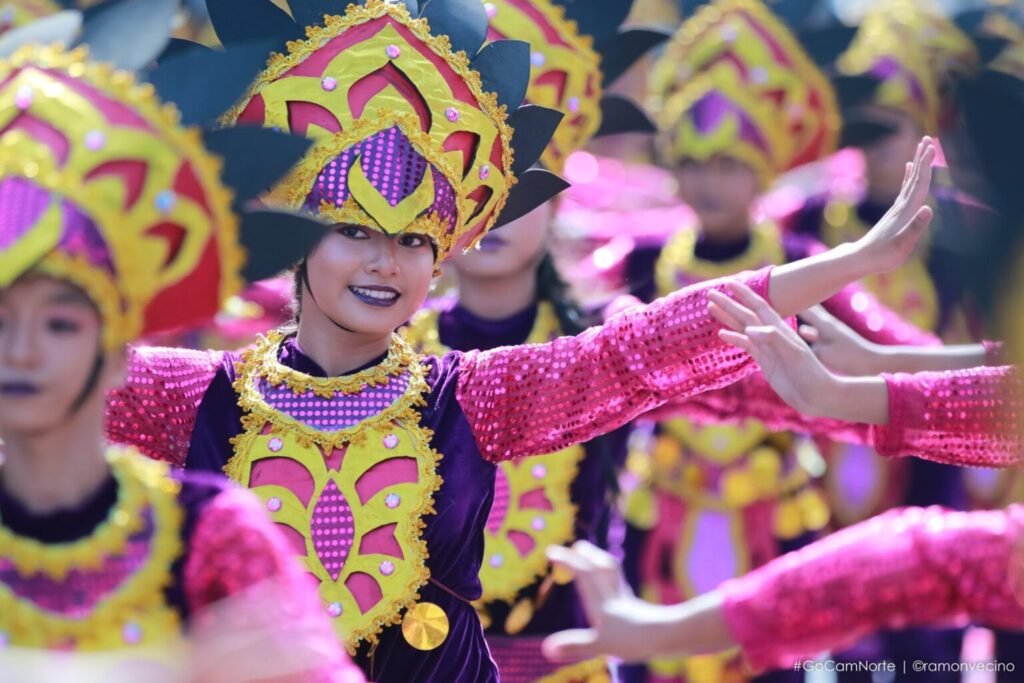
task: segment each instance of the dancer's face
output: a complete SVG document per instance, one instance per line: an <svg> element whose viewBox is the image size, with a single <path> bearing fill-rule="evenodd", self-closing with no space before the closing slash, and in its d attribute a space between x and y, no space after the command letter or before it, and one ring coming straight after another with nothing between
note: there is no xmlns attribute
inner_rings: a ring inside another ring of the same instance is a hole
<svg viewBox="0 0 1024 683"><path fill-rule="evenodd" d="M101 347L102 323L96 308L82 291L67 282L43 276L31 275L20 279L6 289L0 289L0 435L7 439L44 434L66 422L80 407L102 400L103 391L118 384L123 368L123 360L110 354L105 358L99 375L83 401L83 392L90 380Z"/></svg>
<svg viewBox="0 0 1024 683"><path fill-rule="evenodd" d="M307 262L309 281L315 301L310 300L309 292L304 292L303 310L305 315L316 306L330 319L347 330L363 335L387 337L397 328L409 320L425 301L431 284L434 266L434 253L429 238L422 235L407 233L392 237L371 229L354 225L340 225L322 240Z"/></svg>
<svg viewBox="0 0 1024 683"><path fill-rule="evenodd" d="M871 112L872 116L892 125L896 130L863 148L867 178L872 189L880 196L896 197L901 189L906 163L913 160L922 135L921 129L909 115L888 108L872 107Z"/></svg>
<svg viewBox="0 0 1024 683"><path fill-rule="evenodd" d="M697 213L702 231L712 237L731 237L748 229L750 212L759 192L757 175L749 165L730 156L717 155L705 161L689 159L683 161L676 167L676 175L679 185L680 197Z"/></svg>
<svg viewBox="0 0 1024 683"><path fill-rule="evenodd" d="M548 235L553 212L552 203L548 202L524 216L490 233L484 237L477 249L452 259L452 264L460 277L470 277L478 279L502 279L536 267L541 260Z"/></svg>

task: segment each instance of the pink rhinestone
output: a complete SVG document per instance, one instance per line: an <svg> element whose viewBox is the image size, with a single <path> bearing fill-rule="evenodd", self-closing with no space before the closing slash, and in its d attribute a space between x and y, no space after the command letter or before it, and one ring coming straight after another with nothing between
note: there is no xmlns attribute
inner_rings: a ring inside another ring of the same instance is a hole
<svg viewBox="0 0 1024 683"><path fill-rule="evenodd" d="M393 574L395 570L395 567L393 563L389 561L385 561L380 564L379 568L382 575L389 576Z"/></svg>
<svg viewBox="0 0 1024 683"><path fill-rule="evenodd" d="M280 510L282 506L282 502L280 498L276 497L271 497L273 498L268 499L266 504L268 509L272 512L276 512Z"/></svg>
<svg viewBox="0 0 1024 683"><path fill-rule="evenodd" d="M496 15L498 10L495 4L491 3L485 3L484 5L485 11L488 17L488 18L492 18Z"/></svg>
<svg viewBox="0 0 1024 683"><path fill-rule="evenodd" d="M544 518L540 517L535 517L532 521L531 525L534 530L539 532L544 530L546 526L546 522Z"/></svg>
<svg viewBox="0 0 1024 683"><path fill-rule="evenodd" d="M388 449L394 449L399 443L399 439L397 435L393 434L389 434L384 437L383 442L384 446Z"/></svg>
<svg viewBox="0 0 1024 683"><path fill-rule="evenodd" d="M105 145L106 140L103 131L91 131L85 135L85 147L91 151L100 151Z"/></svg>
<svg viewBox="0 0 1024 683"><path fill-rule="evenodd" d="M570 97L567 103L568 108L571 113L575 113L578 112L580 105L579 99L576 97Z"/></svg>
<svg viewBox="0 0 1024 683"><path fill-rule="evenodd" d="M22 86L17 92L15 98L15 104L18 109L23 111L27 109L31 106L33 99L33 90L28 86Z"/></svg>
<svg viewBox="0 0 1024 683"><path fill-rule="evenodd" d="M343 608L340 602L333 602L328 605L327 610L328 615L334 618L340 617L343 612Z"/></svg>
<svg viewBox="0 0 1024 683"><path fill-rule="evenodd" d="M283 441L279 438L275 437L270 439L268 443L268 449L273 452L279 452L283 447Z"/></svg>
<svg viewBox="0 0 1024 683"><path fill-rule="evenodd" d="M480 170L479 176L481 180L485 180L489 177L490 173L490 167L488 164L484 164Z"/></svg>
<svg viewBox="0 0 1024 683"><path fill-rule="evenodd" d="M489 559L489 563L492 567L497 568L503 566L503 557L500 555L492 555Z"/></svg>
<svg viewBox="0 0 1024 683"><path fill-rule="evenodd" d="M546 60L545 56L542 52L536 51L532 52L530 57L531 65L535 67L541 67L545 64Z"/></svg>
<svg viewBox="0 0 1024 683"><path fill-rule="evenodd" d="M4 649L9 646L10 641L10 637L6 632L0 631L0 649Z"/></svg>
<svg viewBox="0 0 1024 683"><path fill-rule="evenodd" d="M136 622L128 622L123 626L122 633L123 641L129 644L136 644L140 642L142 637L142 629Z"/></svg>
<svg viewBox="0 0 1024 683"><path fill-rule="evenodd" d="M538 464L533 467L531 471L532 474L535 479L543 479L546 475L546 468L543 464Z"/></svg>
<svg viewBox="0 0 1024 683"><path fill-rule="evenodd" d="M385 505L390 509L395 509L400 505L401 501L400 496L396 494L392 493L385 496Z"/></svg>
<svg viewBox="0 0 1024 683"><path fill-rule="evenodd" d="M322 88L324 90L330 92L334 91L337 87L337 80L332 77L324 77L321 82Z"/></svg>
<svg viewBox="0 0 1024 683"><path fill-rule="evenodd" d="M13 24L14 17L13 12L13 8L9 7L5 7L3 11L0 14L0 26L7 27ZM1 647L4 641L0 638L0 645Z"/></svg>
<svg viewBox="0 0 1024 683"><path fill-rule="evenodd" d="M459 120L460 116L458 110L454 107L449 107L445 113L447 119L451 122L455 122Z"/></svg>
<svg viewBox="0 0 1024 683"><path fill-rule="evenodd" d="M396 59L400 56L401 52L400 48L397 45L391 44L386 47L386 52L387 56L391 59Z"/></svg>

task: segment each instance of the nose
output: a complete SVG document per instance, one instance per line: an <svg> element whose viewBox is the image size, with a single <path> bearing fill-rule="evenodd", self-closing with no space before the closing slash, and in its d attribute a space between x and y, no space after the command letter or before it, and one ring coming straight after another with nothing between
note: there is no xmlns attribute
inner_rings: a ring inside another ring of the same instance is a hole
<svg viewBox="0 0 1024 683"><path fill-rule="evenodd" d="M0 336L0 350L5 364L12 368L25 369L33 366L39 362L39 345L32 330L33 326L26 320L13 320L8 322Z"/></svg>
<svg viewBox="0 0 1024 683"><path fill-rule="evenodd" d="M394 238L386 237L388 238L374 240L374 249L371 257L366 264L366 269L368 273L375 274L379 276L388 278L396 276L399 271L399 265L397 255L398 246Z"/></svg>

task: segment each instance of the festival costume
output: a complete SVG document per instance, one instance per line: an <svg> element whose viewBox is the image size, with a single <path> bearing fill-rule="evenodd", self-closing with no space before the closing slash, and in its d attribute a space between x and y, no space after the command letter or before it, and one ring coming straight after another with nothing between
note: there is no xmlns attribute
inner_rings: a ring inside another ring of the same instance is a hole
<svg viewBox="0 0 1024 683"><path fill-rule="evenodd" d="M27 46L0 62L0 287L7 287L27 273L40 273L70 282L83 290L101 313L104 350L113 350L137 337L191 324L216 311L222 300L241 285L243 253L225 169L232 168L204 148L197 129L180 126L176 107L162 102L129 72L88 61L88 50ZM274 584L279 613L260 612L249 627L270 629L283 616L320 656L309 680L363 680L336 646L298 567L289 559L283 538L267 523L254 499L210 476L172 473L166 463L153 462L129 447L108 449L111 475L91 497L75 508L37 515L6 494L0 494L0 656L6 648L91 652L118 651L172 670L183 664L176 643L224 599ZM159 29L146 29L150 45L160 49ZM105 19L116 23L121 6L111 5ZM89 46L110 55L111 45L96 41Z"/></svg>
<svg viewBox="0 0 1024 683"><path fill-rule="evenodd" d="M110 397L109 437L188 468L225 472L253 490L293 543L306 568L318 581L321 601L339 636L373 680L483 681L496 676L472 602L480 597L479 571L497 461L562 449L613 429L671 397L695 393L732 382L750 371L750 359L721 344L706 309L706 290L720 281L685 291L650 306L617 316L601 328L541 345L421 357L396 336L386 357L351 375L329 378L297 345L294 337L274 333L243 354L140 348L133 351L127 387ZM534 163L529 150L512 157L516 139L538 157L545 144L530 144L531 127L507 128L504 107L516 105L527 84L528 51L500 41L478 51L487 21L481 4L479 25L469 6L434 0L425 9L425 20L412 19L405 5L371 1L309 29L309 40L290 43L288 57L275 57L228 120L293 126L315 137L312 150L274 194L277 200L318 211L328 222L349 221L394 234L408 229L429 234L443 257L473 242L497 221L500 204L521 215L551 195L541 190L549 173L522 170ZM740 277L764 295L769 269ZM512 121L544 111L532 107L512 113ZM212 11L222 41L231 35ZM428 24L446 29L448 38L430 32ZM497 99L482 83L498 88Z"/></svg>
<svg viewBox="0 0 1024 683"><path fill-rule="evenodd" d="M544 636L563 629L588 625L574 588L555 581L544 549L583 537L603 545L608 526L609 492L614 471L625 462L625 428L593 442L554 453L500 463L497 473L495 501L487 521L481 574L482 594L475 604L484 624L489 648L503 681L607 681L610 675L603 657L561 668L546 661L540 650ZM526 101L563 110L566 114L541 158L545 166L561 172L568 154L584 147L591 138L610 132L653 132L653 124L633 103L622 97L604 95L603 90L648 48L668 37L655 31L618 29L618 25L631 9L632 0L609 3L601 12L544 0L503 0L487 4L490 39L523 39L531 44L531 76ZM403 332L418 352L441 356L453 349L460 351L549 342L572 331L564 329L555 307L564 303L540 299L519 313L500 320L481 320L450 298L424 308Z"/></svg>

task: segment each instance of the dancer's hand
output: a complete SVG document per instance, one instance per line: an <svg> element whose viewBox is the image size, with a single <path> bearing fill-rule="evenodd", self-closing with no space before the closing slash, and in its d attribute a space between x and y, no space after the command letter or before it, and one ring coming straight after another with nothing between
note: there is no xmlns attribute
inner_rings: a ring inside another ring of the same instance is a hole
<svg viewBox="0 0 1024 683"><path fill-rule="evenodd" d="M718 333L722 340L748 352L758 364L766 380L785 402L799 412L816 417L829 417L852 421L885 424L888 420L888 402L885 382L880 378L841 378L829 371L800 337L765 300L743 284L734 282L727 285L735 300L715 290L709 293L709 312L727 328Z"/></svg>
<svg viewBox="0 0 1024 683"><path fill-rule="evenodd" d="M830 370L836 373L849 376L876 375L889 369L886 364L884 347L868 340L819 305L800 313L803 322L798 329L799 335L810 347L815 356Z"/></svg>
<svg viewBox="0 0 1024 683"><path fill-rule="evenodd" d="M889 272L902 266L911 255L919 240L924 234L932 218L932 209L925 204L929 194L932 174L932 165L936 156L936 147L932 138L925 136L919 144L913 161L906 164L905 178L900 193L891 207L869 232L855 243L854 247L866 274Z"/></svg>
<svg viewBox="0 0 1024 683"><path fill-rule="evenodd" d="M672 655L680 656L728 649L735 644L722 616L720 595L713 593L678 605L657 605L638 599L626 584L618 561L608 553L585 541L578 541L570 548L555 546L548 548L548 557L557 567L571 572L591 628L561 631L546 638L542 650L549 660L558 662L575 661L605 655L636 662Z"/></svg>

